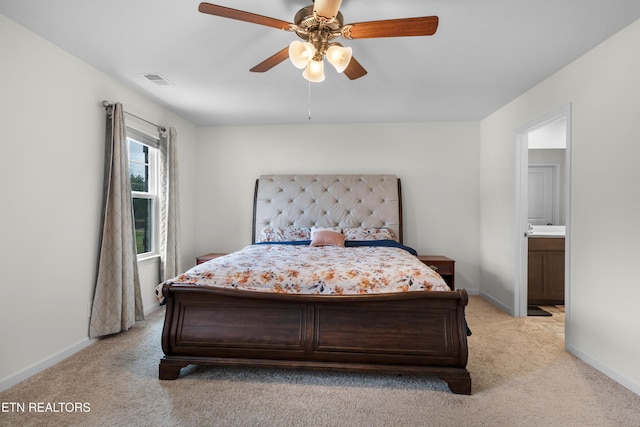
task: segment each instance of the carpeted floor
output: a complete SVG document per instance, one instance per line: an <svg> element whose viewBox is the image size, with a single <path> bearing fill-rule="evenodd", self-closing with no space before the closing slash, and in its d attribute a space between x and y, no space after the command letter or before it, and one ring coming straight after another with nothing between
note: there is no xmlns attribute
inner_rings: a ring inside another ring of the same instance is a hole
<svg viewBox="0 0 640 427"><path fill-rule="evenodd" d="M640 397L564 351L563 339L538 323L539 318L513 318L478 297L471 297L467 312L468 322L474 334L469 339L470 354L468 368L472 375L473 396L453 395L441 380L422 377L260 369L188 367L176 381L157 380L163 310L159 310L128 332L102 340L54 366L0 394L0 426L382 426L640 426Z"/></svg>
<svg viewBox="0 0 640 427"><path fill-rule="evenodd" d="M529 317L529 320L535 324L545 328L564 340L565 330L565 313L564 306L549 305L539 306L551 315L549 316L543 316Z"/></svg>

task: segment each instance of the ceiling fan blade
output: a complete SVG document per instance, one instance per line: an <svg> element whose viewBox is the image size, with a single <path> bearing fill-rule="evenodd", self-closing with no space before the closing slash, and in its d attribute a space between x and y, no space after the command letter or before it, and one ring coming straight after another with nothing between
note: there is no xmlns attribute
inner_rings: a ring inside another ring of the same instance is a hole
<svg viewBox="0 0 640 427"><path fill-rule="evenodd" d="M377 38L390 37L421 36L427 36L432 35L436 32L438 25L440 19L436 16L430 16L426 17L422 17L399 19L386 20L363 22L345 25L342 30L343 37L350 39Z"/></svg>
<svg viewBox="0 0 640 427"><path fill-rule="evenodd" d="M250 69L251 72L265 72L269 70L280 63L285 60L289 57L288 51L290 47L285 47L280 51Z"/></svg>
<svg viewBox="0 0 640 427"><path fill-rule="evenodd" d="M352 57L347 67L343 72L350 80L354 80L364 76L368 73L357 60L353 57Z"/></svg>
<svg viewBox="0 0 640 427"><path fill-rule="evenodd" d="M256 14L226 7L203 2L199 6L198 10L202 13L238 20L246 22L258 24L284 30L290 30L290 23L280 20Z"/></svg>

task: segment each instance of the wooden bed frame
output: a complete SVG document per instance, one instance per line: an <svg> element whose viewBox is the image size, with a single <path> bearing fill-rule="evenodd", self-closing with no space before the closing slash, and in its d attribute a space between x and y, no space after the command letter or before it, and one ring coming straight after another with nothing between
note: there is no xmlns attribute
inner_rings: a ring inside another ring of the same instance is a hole
<svg viewBox="0 0 640 427"><path fill-rule="evenodd" d="M469 299L464 289L448 292L412 292L392 294L342 295L303 295L277 294L177 284L165 284L162 291L166 302L166 313L161 345L165 355L160 361L159 378L163 380L177 379L182 368L191 364L202 365L300 368L436 376L447 382L452 392L471 395L471 379L466 367L468 354L465 309Z"/></svg>

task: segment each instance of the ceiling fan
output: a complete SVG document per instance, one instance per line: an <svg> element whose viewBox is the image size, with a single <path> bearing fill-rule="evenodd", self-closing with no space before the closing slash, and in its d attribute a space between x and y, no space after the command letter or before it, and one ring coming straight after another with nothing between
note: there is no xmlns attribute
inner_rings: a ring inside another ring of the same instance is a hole
<svg viewBox="0 0 640 427"><path fill-rule="evenodd" d="M427 36L435 34L439 20L437 16L433 16L372 21L344 24L343 16L339 10L342 0L315 0L314 4L300 9L296 14L292 23L248 12L208 3L200 3L198 10L203 13L258 24L296 33L302 42L297 40L249 70L253 72L266 72L289 57L296 67L304 70L303 75L308 81L319 82L324 80L324 58L335 67L338 72L342 72L352 81L368 73L352 56L352 49L334 41L338 36L348 40L355 39L415 36Z"/></svg>

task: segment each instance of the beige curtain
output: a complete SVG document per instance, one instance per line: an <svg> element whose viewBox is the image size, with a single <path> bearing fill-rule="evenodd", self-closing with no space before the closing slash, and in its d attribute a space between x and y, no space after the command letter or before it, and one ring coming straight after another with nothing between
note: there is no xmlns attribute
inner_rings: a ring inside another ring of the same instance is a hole
<svg viewBox="0 0 640 427"><path fill-rule="evenodd" d="M120 102L109 107L107 119L107 142L105 163L105 193L103 227L97 278L92 307L89 332L90 337L99 337L127 330L138 320L144 319L137 265L137 260L129 168L129 164L124 115L124 111Z"/></svg>
<svg viewBox="0 0 640 427"><path fill-rule="evenodd" d="M178 275L181 269L179 217L178 174L176 150L176 132L175 128L169 128L168 136L163 136L160 141L160 213L161 227L160 231L161 247L161 278L163 282Z"/></svg>

